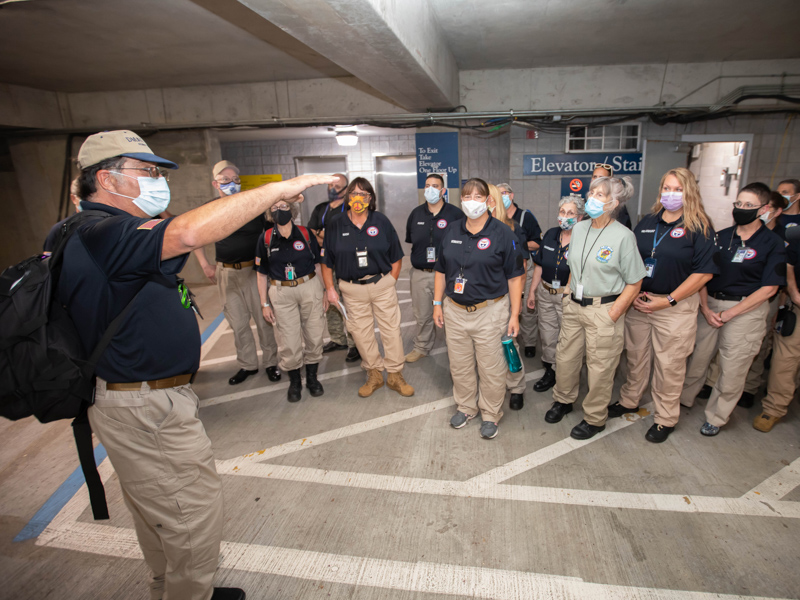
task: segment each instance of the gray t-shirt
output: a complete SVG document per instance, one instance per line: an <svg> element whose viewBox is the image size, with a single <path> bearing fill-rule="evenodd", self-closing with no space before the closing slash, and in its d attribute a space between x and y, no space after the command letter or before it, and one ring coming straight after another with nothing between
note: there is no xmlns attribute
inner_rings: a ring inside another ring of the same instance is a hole
<svg viewBox="0 0 800 600"><path fill-rule="evenodd" d="M592 219L585 219L574 226L569 250L568 263L572 277L571 290L574 295L579 283L583 285L583 297L598 297L619 294L627 284L633 284L643 279L646 273L633 232L617 221L613 221L603 229L595 229L591 227Z"/></svg>

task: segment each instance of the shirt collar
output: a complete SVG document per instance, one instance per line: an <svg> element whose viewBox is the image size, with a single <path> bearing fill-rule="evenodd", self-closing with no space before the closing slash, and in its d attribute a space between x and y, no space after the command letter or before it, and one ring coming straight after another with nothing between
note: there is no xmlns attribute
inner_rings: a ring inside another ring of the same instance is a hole
<svg viewBox="0 0 800 600"><path fill-rule="evenodd" d="M357 231L363 231L366 227L370 225L373 219L373 215L375 211L367 209L368 214L365 222L363 226L359 229L349 218L346 213L344 217L345 221L345 226L356 230Z"/></svg>
<svg viewBox="0 0 800 600"><path fill-rule="evenodd" d="M82 199L80 203L82 210L97 210L106 212L116 216L120 215L129 216L135 216L121 209L106 204L93 202Z"/></svg>
<svg viewBox="0 0 800 600"><path fill-rule="evenodd" d="M490 225L494 219L490 212L488 218L483 227L478 233L474 234L469 231L467 227L468 218L461 219L461 229L464 234L471 237L481 235L489 229Z"/></svg>

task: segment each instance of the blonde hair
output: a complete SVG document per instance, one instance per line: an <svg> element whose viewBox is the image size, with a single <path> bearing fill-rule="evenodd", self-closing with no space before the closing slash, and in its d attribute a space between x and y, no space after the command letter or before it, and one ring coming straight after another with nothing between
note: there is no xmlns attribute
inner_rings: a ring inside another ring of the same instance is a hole
<svg viewBox="0 0 800 600"><path fill-rule="evenodd" d="M700 192L696 182L695 175L689 170L685 168L674 168L665 173L660 182L657 199L652 209L652 214L658 214L663 208L660 200L661 194L666 178L671 175L677 178L683 190L683 221L686 228L690 231L703 234L707 236L711 228L711 221L704 209Z"/></svg>
<svg viewBox="0 0 800 600"><path fill-rule="evenodd" d="M513 230L515 229L513 220L508 217L502 198L502 195L498 187L492 184L488 184L489 194L494 202L494 210L492 216L507 225Z"/></svg>

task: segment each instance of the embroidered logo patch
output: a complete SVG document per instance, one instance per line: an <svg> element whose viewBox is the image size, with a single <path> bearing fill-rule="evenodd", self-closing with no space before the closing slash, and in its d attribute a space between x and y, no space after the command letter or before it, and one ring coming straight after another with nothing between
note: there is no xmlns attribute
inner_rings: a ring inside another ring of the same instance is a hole
<svg viewBox="0 0 800 600"><path fill-rule="evenodd" d="M486 237L481 239L477 242L477 248L481 250L484 250L490 247L491 243L490 238Z"/></svg>
<svg viewBox="0 0 800 600"><path fill-rule="evenodd" d="M304 242L298 240L293 243L294 250L301 251L305 248Z"/></svg>
<svg viewBox="0 0 800 600"><path fill-rule="evenodd" d="M787 229L791 227L794 227L798 225L797 223L788 223L785 225L785 229Z"/></svg>
<svg viewBox="0 0 800 600"><path fill-rule="evenodd" d="M685 229L680 227L677 227L672 230L670 234L671 238L680 238L684 236L685 234Z"/></svg>
<svg viewBox="0 0 800 600"><path fill-rule="evenodd" d="M147 221L138 227L137 229L142 230L151 230L165 219L153 219L148 221Z"/></svg>
<svg viewBox="0 0 800 600"><path fill-rule="evenodd" d="M447 226L448 222L444 219L439 219L437 222L437 227L441 229L443 229Z"/></svg>
<svg viewBox="0 0 800 600"><path fill-rule="evenodd" d="M367 234L372 237L373 237L377 236L379 232L377 227L373 226L372 226L367 229Z"/></svg>
<svg viewBox="0 0 800 600"><path fill-rule="evenodd" d="M744 260L749 260L753 258L757 255L757 253L755 249L750 248L748 249L747 249L744 255Z"/></svg>
<svg viewBox="0 0 800 600"><path fill-rule="evenodd" d="M613 252L612 247L604 246L599 249L597 253L596 258L599 262L608 263L608 262L612 256Z"/></svg>
<svg viewBox="0 0 800 600"><path fill-rule="evenodd" d="M569 251L567 250L565 250L563 254L563 258L566 260L568 259L568 255Z"/></svg>

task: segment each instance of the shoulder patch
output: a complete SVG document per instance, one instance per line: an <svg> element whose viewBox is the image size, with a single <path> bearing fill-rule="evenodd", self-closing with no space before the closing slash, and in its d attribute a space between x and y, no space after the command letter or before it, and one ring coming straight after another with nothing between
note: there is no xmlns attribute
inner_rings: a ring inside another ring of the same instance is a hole
<svg viewBox="0 0 800 600"><path fill-rule="evenodd" d="M140 225L137 229L140 230L150 230L154 229L157 225L161 223L165 219L152 219Z"/></svg>

